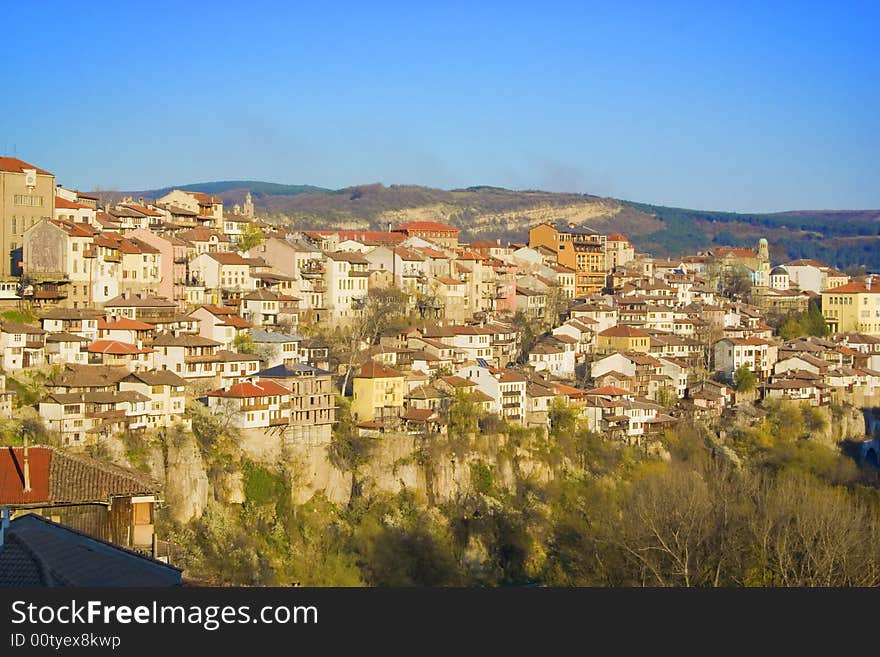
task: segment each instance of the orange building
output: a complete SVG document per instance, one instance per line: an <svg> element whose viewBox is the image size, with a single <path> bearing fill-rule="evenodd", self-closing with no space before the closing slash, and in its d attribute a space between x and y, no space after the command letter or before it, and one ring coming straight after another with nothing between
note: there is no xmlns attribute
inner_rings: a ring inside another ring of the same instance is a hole
<svg viewBox="0 0 880 657"><path fill-rule="evenodd" d="M605 237L587 227L577 227L572 223L565 224L557 228L545 222L529 230L529 248L536 248L541 245L557 252L557 263L575 270L575 297L584 297L605 288L608 270L605 249Z"/></svg>

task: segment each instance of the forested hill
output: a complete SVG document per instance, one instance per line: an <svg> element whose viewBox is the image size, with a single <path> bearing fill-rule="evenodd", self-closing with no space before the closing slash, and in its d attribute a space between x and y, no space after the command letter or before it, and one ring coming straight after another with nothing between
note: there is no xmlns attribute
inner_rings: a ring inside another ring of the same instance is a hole
<svg viewBox="0 0 880 657"><path fill-rule="evenodd" d="M873 271L880 271L880 210L842 211L798 211L764 214L747 214L723 212L711 212L628 202L623 202L628 206L651 215L663 222L663 229L653 234L634 236L634 240L639 247L659 254L674 254L715 245L754 246L762 236L770 241L774 261L799 258L813 258L841 268L862 265Z"/></svg>
<svg viewBox="0 0 880 657"><path fill-rule="evenodd" d="M332 190L306 185L286 185L256 181L223 181L184 185L180 188L216 194L228 204L241 203L250 189L258 213L272 221L294 227L387 228L387 224L415 220L435 220L451 223L462 229L464 239L500 239L504 241L526 241L529 227L541 222L562 220L587 225L604 232L620 232L629 236L639 250L662 256L677 256L721 245L754 246L761 237L769 239L774 263L797 258L814 258L842 269L860 264L873 271L880 271L880 210L848 211L798 211L770 214L747 214L666 207L583 194L560 193L481 186L447 190L411 185L370 184ZM115 197L126 195L158 198L173 187L139 192L112 192Z"/></svg>

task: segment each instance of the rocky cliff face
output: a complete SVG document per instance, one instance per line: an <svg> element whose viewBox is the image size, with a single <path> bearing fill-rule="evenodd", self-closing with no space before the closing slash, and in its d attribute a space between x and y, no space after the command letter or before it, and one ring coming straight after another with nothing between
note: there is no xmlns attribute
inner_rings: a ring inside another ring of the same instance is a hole
<svg viewBox="0 0 880 657"><path fill-rule="evenodd" d="M431 455L426 458L426 446L419 444L419 439L409 435L385 435L377 442L367 463L353 472L340 469L330 458L327 445L283 444L277 436L258 440L255 435L243 437L237 444L241 451L239 456L273 471L280 471L289 479L292 503L304 504L318 492L335 504L348 504L354 491L364 495L382 492L395 493L405 489L418 493L434 504L450 501L474 488L472 465L479 464L491 472L493 486L513 490L519 482L527 479L546 482L558 476L564 463L554 467L537 456L535 445L517 446L507 435L475 436L464 453L430 448ZM153 475L164 481L164 496L172 518L181 524L200 517L211 498L226 504L239 504L245 501L242 469L231 462L222 465L205 456L193 436L182 436L148 452L144 463ZM129 464L120 453L119 462Z"/></svg>
<svg viewBox="0 0 880 657"><path fill-rule="evenodd" d="M455 450L441 444L429 444L412 435L384 435L377 442L368 461L353 472L340 469L330 458L328 446L286 442L277 436L266 436L255 432L240 437L235 443L240 457L282 474L289 480L292 503L303 504L319 493L335 504L348 504L354 491L365 496L380 492L395 493L405 489L419 493L432 504L443 504L475 489L473 467L479 465L491 473L493 486L510 490L527 479L543 483L558 477L569 464L564 458L547 459L547 439L536 436L514 439L506 435L474 435L464 449ZM154 476L164 479L166 500L173 518L181 524L202 515L211 497L225 504L239 504L245 500L242 470L233 459L222 466L207 459L192 436L183 436L148 451L144 461ZM846 406L819 409L826 420L826 429L815 438L830 446L849 438L862 438L867 430L865 415L860 409Z"/></svg>

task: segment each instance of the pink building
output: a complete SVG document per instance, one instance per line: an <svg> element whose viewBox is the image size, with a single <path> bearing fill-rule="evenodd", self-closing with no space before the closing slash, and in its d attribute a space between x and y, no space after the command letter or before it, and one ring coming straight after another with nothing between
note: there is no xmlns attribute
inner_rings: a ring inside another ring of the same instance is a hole
<svg viewBox="0 0 880 657"><path fill-rule="evenodd" d="M185 309L185 288L187 253L186 242L172 236L164 237L144 228L139 228L130 232L129 236L136 237L160 251L160 274L159 295L168 299L173 299L181 309Z"/></svg>

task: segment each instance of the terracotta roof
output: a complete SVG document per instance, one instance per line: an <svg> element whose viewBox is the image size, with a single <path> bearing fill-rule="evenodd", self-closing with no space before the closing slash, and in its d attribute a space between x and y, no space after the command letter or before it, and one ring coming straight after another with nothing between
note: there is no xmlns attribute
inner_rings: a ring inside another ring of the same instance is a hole
<svg viewBox="0 0 880 657"><path fill-rule="evenodd" d="M217 389L206 394L210 397L239 398L251 398L278 395L291 395L290 390L271 380L263 380L256 382L251 382L247 381L236 384L226 389Z"/></svg>
<svg viewBox="0 0 880 657"><path fill-rule="evenodd" d="M369 264L369 261L359 252L337 251L335 252L327 252L325 255L332 260L348 262L352 264Z"/></svg>
<svg viewBox="0 0 880 657"><path fill-rule="evenodd" d="M404 420L416 422L426 422L436 415L436 411L432 409L426 409L408 408L402 418Z"/></svg>
<svg viewBox="0 0 880 657"><path fill-rule="evenodd" d="M108 502L112 496L122 495L154 494L162 490L159 482L146 474L80 455L45 446L35 446L28 449L31 491L24 493L23 476L23 449L9 447L0 449L0 505L24 505L40 503L67 503Z"/></svg>
<svg viewBox="0 0 880 657"><path fill-rule="evenodd" d="M248 266L249 264L240 254L233 252L213 252L211 253L205 254L223 265L241 265Z"/></svg>
<svg viewBox="0 0 880 657"><path fill-rule="evenodd" d="M97 231L94 227L89 224L79 223L61 219L54 219L51 222L69 234L74 237L92 237Z"/></svg>
<svg viewBox="0 0 880 657"><path fill-rule="evenodd" d="M55 199L55 209L87 209L90 207L85 205L68 200L62 197L56 196Z"/></svg>
<svg viewBox="0 0 880 657"><path fill-rule="evenodd" d="M157 326L147 323L122 317L114 319L106 319L102 318L98 320L97 328L111 330L115 329L126 330L155 330Z"/></svg>
<svg viewBox="0 0 880 657"><path fill-rule="evenodd" d="M154 352L153 348L139 347L137 345L115 340L97 340L88 345L88 353L103 353L113 355L134 355Z"/></svg>
<svg viewBox="0 0 880 657"><path fill-rule="evenodd" d="M628 238L623 235L619 233L614 233L607 236L605 241L629 242Z"/></svg>
<svg viewBox="0 0 880 657"><path fill-rule="evenodd" d="M49 172L14 157L0 157L0 171L16 173L21 173L26 169L36 169L37 174L48 175L54 175Z"/></svg>
<svg viewBox="0 0 880 657"><path fill-rule="evenodd" d="M229 237L222 233L212 229L201 227L197 227L189 230L178 232L177 237L190 243L199 242L208 242L214 237L219 242L230 242Z"/></svg>
<svg viewBox="0 0 880 657"><path fill-rule="evenodd" d="M439 381L440 380L455 388L462 388L473 387L477 385L476 383L465 378L453 375L449 376L440 377Z"/></svg>
<svg viewBox="0 0 880 657"><path fill-rule="evenodd" d="M880 278L879 278L873 282L871 288L868 288L864 281L853 282L837 287L824 290L822 293L826 295L839 294L846 294L869 293L880 294Z"/></svg>
<svg viewBox="0 0 880 657"><path fill-rule="evenodd" d="M122 206L125 207L130 208L144 215L149 216L158 217L165 216L161 213L146 206L138 204L129 203Z"/></svg>

